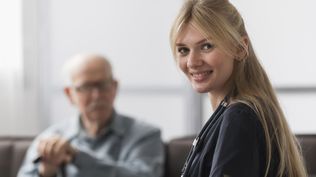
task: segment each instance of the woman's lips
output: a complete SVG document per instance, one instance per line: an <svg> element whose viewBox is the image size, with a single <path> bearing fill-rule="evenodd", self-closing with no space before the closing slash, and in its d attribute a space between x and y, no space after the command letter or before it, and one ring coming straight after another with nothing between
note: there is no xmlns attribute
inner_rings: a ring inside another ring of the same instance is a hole
<svg viewBox="0 0 316 177"><path fill-rule="evenodd" d="M210 74L212 74L213 71L212 70L210 71L196 72L192 72L190 73L192 77L193 80L197 82L199 82L203 81L208 78Z"/></svg>

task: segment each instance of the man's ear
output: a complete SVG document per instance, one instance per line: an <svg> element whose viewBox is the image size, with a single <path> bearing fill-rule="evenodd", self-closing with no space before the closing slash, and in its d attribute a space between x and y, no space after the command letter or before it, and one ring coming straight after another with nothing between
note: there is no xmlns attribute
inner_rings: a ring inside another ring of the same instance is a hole
<svg viewBox="0 0 316 177"><path fill-rule="evenodd" d="M72 92L70 87L64 87L64 92L71 104L75 104L74 103L73 97L71 92Z"/></svg>
<svg viewBox="0 0 316 177"><path fill-rule="evenodd" d="M114 92L115 96L118 90L118 85L119 87L118 81L114 79L113 82L113 87L115 94Z"/></svg>

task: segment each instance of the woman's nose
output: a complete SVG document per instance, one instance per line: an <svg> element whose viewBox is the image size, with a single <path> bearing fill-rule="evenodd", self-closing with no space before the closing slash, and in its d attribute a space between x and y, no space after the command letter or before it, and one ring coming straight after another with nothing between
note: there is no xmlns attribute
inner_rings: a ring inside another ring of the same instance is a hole
<svg viewBox="0 0 316 177"><path fill-rule="evenodd" d="M203 63L202 56L197 52L192 51L189 55L188 57L187 66L192 68L201 66Z"/></svg>

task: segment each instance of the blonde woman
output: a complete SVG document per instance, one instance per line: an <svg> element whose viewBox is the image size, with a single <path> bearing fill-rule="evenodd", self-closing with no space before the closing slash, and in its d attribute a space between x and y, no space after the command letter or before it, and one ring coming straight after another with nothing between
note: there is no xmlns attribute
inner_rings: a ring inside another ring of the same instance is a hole
<svg viewBox="0 0 316 177"><path fill-rule="evenodd" d="M189 80L193 88L200 93L207 93L212 106L215 111L196 138L182 172L182 177L221 177L225 176L238 177L307 177L298 144L287 123L270 82L264 70L257 59L248 36L241 16L232 4L227 0L186 0L173 25L170 36L171 47L177 63Z"/></svg>

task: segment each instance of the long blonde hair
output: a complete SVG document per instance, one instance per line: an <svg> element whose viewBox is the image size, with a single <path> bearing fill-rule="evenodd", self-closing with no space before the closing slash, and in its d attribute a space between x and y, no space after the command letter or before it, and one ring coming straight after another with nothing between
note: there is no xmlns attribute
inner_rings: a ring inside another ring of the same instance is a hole
<svg viewBox="0 0 316 177"><path fill-rule="evenodd" d="M176 51L176 41L179 35L186 26L186 25L191 24L205 36L213 41L217 47L237 58L234 67L232 78L232 83L231 98L235 101L244 103L250 106L257 114L264 130L266 145L266 165L265 176L268 176L271 163L272 155L279 155L278 172L278 176L299 177L305 177L307 176L302 157L299 144L289 127L271 84L266 73L259 62L256 56L246 31L242 17L233 5L227 0L186 0L174 23L170 33L170 40L171 46L174 56ZM247 37L247 45L242 39Z"/></svg>

